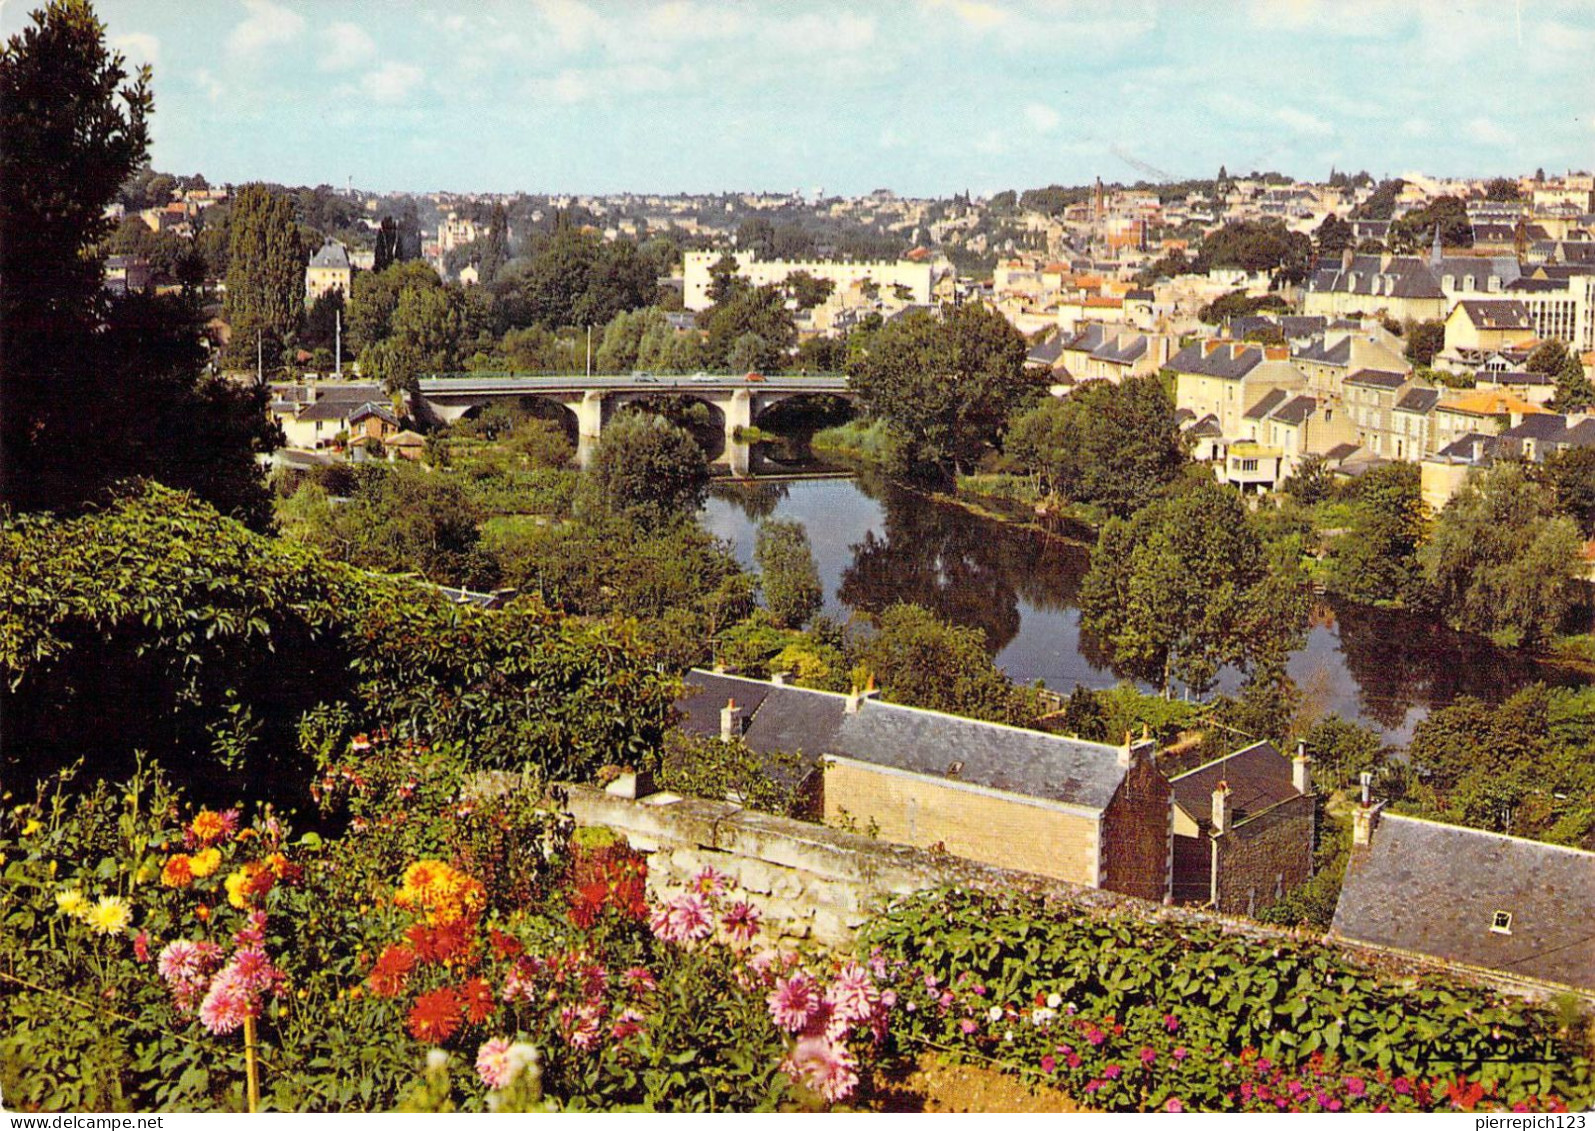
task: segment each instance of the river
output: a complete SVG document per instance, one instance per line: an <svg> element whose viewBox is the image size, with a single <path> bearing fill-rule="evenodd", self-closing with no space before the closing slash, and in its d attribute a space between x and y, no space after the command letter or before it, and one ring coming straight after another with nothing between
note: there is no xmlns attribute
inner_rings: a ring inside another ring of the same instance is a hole
<svg viewBox="0 0 1595 1131"><path fill-rule="evenodd" d="M855 612L875 612L899 600L926 606L953 623L981 628L997 663L1017 682L1038 680L1065 694L1077 685L1101 689L1120 681L1105 658L1080 631L1076 594L1090 561L1087 546L973 515L962 508L903 491L871 475L717 486L700 517L705 528L732 544L739 559L751 568L755 527L764 516L796 521L807 528L825 593L825 613L844 621ZM1390 743L1405 743L1426 712L1465 694L1497 701L1534 678L1566 683L1566 679L1526 658L1404 613L1336 602L1316 609L1305 647L1291 656L1289 671L1314 707L1377 727ZM1232 671L1220 683L1229 691L1240 681Z"/></svg>

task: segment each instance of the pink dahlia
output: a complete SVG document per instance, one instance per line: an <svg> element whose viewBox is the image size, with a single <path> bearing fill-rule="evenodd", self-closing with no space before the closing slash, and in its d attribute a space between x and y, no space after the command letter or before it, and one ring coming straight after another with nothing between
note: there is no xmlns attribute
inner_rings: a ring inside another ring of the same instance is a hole
<svg viewBox="0 0 1595 1131"><path fill-rule="evenodd" d="M227 967L248 993L255 994L271 989L281 976L261 947L249 947L235 952Z"/></svg>
<svg viewBox="0 0 1595 1131"><path fill-rule="evenodd" d="M254 1002L247 988L229 967L215 977L199 1008L199 1020L212 1034L221 1035L229 1033L241 1026L246 1018L254 1015Z"/></svg>
<svg viewBox="0 0 1595 1131"><path fill-rule="evenodd" d="M757 933L761 915L756 907L745 901L739 901L730 908L721 919L721 925L732 942L742 944L750 943Z"/></svg>
<svg viewBox="0 0 1595 1131"><path fill-rule="evenodd" d="M244 927L240 928L234 935L235 944L241 947L259 946L264 944L264 930L267 920L267 913L258 909L249 913Z"/></svg>
<svg viewBox="0 0 1595 1131"><path fill-rule="evenodd" d="M510 1042L504 1038L492 1038L480 1046L476 1060L476 1070L484 1085L491 1090L503 1090L513 1083L516 1068L510 1056Z"/></svg>
<svg viewBox="0 0 1595 1131"><path fill-rule="evenodd" d="M641 1031L644 1018L643 1014L631 1009L626 1009L616 1016L610 1030L611 1037L616 1040L623 1040Z"/></svg>
<svg viewBox="0 0 1595 1131"><path fill-rule="evenodd" d="M559 1027L567 1043L575 1050L584 1051L593 1047L598 1043L601 1035L600 1021L601 1007L591 1004L585 1004L578 1006L567 1006L561 1009L559 1015Z"/></svg>
<svg viewBox="0 0 1595 1131"><path fill-rule="evenodd" d="M653 993L657 988L657 983L655 977L644 967L633 967L624 971L621 976L624 984L629 992L635 995L644 995Z"/></svg>
<svg viewBox="0 0 1595 1131"><path fill-rule="evenodd" d="M713 934L714 926L707 902L701 895L690 892L675 898L668 906L666 931L661 937L674 943L685 943L702 940Z"/></svg>
<svg viewBox="0 0 1595 1131"><path fill-rule="evenodd" d="M1171 1113L1182 1113L1184 1109L1182 1102L1176 1097L1171 1097L1167 1102L1165 1110Z"/></svg>
<svg viewBox="0 0 1595 1131"><path fill-rule="evenodd" d="M855 1059L845 1046L819 1037L804 1037L797 1042L782 1066L782 1070L791 1077L813 1088L828 1102L836 1102L850 1095L858 1083Z"/></svg>
<svg viewBox="0 0 1595 1131"><path fill-rule="evenodd" d="M838 1017L846 1023L855 1023L870 1018L880 994L867 971L856 963L850 961L841 968L825 995L834 1005Z"/></svg>
<svg viewBox="0 0 1595 1131"><path fill-rule="evenodd" d="M689 891L709 899L713 899L723 894L727 890L726 877L711 866L707 866L690 879L688 886Z"/></svg>
<svg viewBox="0 0 1595 1131"><path fill-rule="evenodd" d="M210 942L196 942L185 939L176 939L166 945L157 957L157 968L162 978L174 989L183 984L193 984L202 981L215 966L220 957L220 948Z"/></svg>
<svg viewBox="0 0 1595 1131"><path fill-rule="evenodd" d="M818 1009L820 998L816 984L808 974L799 971L784 979L777 979L774 990L766 997L772 1019L777 1026L789 1032L801 1031Z"/></svg>

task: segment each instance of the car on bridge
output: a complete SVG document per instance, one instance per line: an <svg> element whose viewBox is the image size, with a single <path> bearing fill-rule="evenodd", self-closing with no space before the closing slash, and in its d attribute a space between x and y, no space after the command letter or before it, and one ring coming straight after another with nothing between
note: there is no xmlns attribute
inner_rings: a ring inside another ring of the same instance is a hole
<svg viewBox="0 0 1595 1131"><path fill-rule="evenodd" d="M750 372L745 375L745 380L748 382L763 382L765 379L762 374L755 372Z"/></svg>
<svg viewBox="0 0 1595 1131"><path fill-rule="evenodd" d="M643 371L633 371L632 378L634 382L640 382L657 383L657 379L651 372Z"/></svg>
<svg viewBox="0 0 1595 1131"><path fill-rule="evenodd" d="M691 381L696 383L709 382L714 382L721 379L719 375L706 373L708 372L700 371L692 375Z"/></svg>

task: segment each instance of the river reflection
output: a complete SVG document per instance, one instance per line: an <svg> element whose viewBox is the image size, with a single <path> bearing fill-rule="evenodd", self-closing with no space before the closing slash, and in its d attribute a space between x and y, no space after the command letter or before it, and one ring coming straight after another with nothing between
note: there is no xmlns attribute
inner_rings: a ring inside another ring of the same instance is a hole
<svg viewBox="0 0 1595 1131"><path fill-rule="evenodd" d="M756 523L771 516L803 523L809 533L826 596L825 612L843 621L856 611L875 612L899 601L916 603L957 624L980 628L998 664L1019 682L1040 681L1065 693L1078 684L1094 688L1110 687L1121 678L1080 628L1076 597L1090 560L1087 547L1003 524L900 490L870 475L856 478L718 485L701 515L705 528L732 543L741 562L751 567ZM1534 678L1559 681L1554 673L1478 638L1461 637L1411 614L1334 603L1316 610L1306 646L1291 657L1289 672L1319 708L1378 727L1390 742L1405 742L1428 709L1467 694L1497 701ZM1240 678L1232 671L1220 679L1220 688L1234 691Z"/></svg>

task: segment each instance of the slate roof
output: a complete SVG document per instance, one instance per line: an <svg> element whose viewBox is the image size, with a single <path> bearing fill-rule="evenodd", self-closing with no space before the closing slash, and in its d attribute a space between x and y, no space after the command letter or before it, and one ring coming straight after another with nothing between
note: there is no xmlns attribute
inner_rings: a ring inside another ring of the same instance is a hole
<svg viewBox="0 0 1595 1131"><path fill-rule="evenodd" d="M353 385L349 386L319 386L317 400L300 411L297 420L338 420L345 419L366 404L380 403L381 389L376 385Z"/></svg>
<svg viewBox="0 0 1595 1131"><path fill-rule="evenodd" d="M1230 344L1221 345L1203 357L1203 343L1197 342L1178 352L1168 363L1168 367L1177 373L1184 373L1238 379L1244 376L1264 360L1263 351L1255 346L1242 347Z"/></svg>
<svg viewBox="0 0 1595 1131"><path fill-rule="evenodd" d="M1404 411L1427 415L1439 401L1440 393L1439 389L1415 387L1403 394L1394 407L1396 411Z"/></svg>
<svg viewBox="0 0 1595 1131"><path fill-rule="evenodd" d="M1457 305L1477 328L1483 330L1521 330L1532 331L1533 325L1526 306L1520 301L1509 300L1462 300Z"/></svg>
<svg viewBox="0 0 1595 1131"><path fill-rule="evenodd" d="M1570 427L1558 438L1557 442L1563 445L1573 447L1595 447L1595 419L1586 419Z"/></svg>
<svg viewBox="0 0 1595 1131"><path fill-rule="evenodd" d="M1280 325L1287 338L1296 339L1324 333L1328 328L1328 320L1322 316L1285 315L1280 318Z"/></svg>
<svg viewBox="0 0 1595 1131"><path fill-rule="evenodd" d="M1329 292L1380 297L1384 296L1415 299L1444 297L1443 279L1450 275L1454 290L1488 291L1490 278L1498 279L1504 285L1519 277L1521 272L1515 257L1443 257L1437 262L1427 257L1399 256L1355 255L1348 270L1343 264L1318 268L1308 280L1308 290L1317 293Z"/></svg>
<svg viewBox="0 0 1595 1131"><path fill-rule="evenodd" d="M1595 925L1587 911L1595 905L1595 854L1479 830L1389 814L1380 816L1368 847L1353 847L1331 930L1332 936L1355 943L1422 954L1538 981L1595 990ZM1510 914L1510 934L1492 931L1497 912Z"/></svg>
<svg viewBox="0 0 1595 1131"><path fill-rule="evenodd" d="M1319 364L1340 365L1349 365L1351 353L1351 338L1347 336L1339 339L1333 345L1329 345L1323 340L1308 343L1295 351L1294 358Z"/></svg>
<svg viewBox="0 0 1595 1131"><path fill-rule="evenodd" d="M1117 364L1132 364L1146 354L1148 347L1147 338L1142 334L1121 341L1113 336L1091 353L1092 359Z"/></svg>
<svg viewBox="0 0 1595 1131"><path fill-rule="evenodd" d="M1171 779L1175 802L1205 831L1211 827L1212 793L1221 781L1229 787L1231 815L1236 824L1280 803L1301 796L1293 784L1291 760L1265 740L1243 748Z"/></svg>
<svg viewBox="0 0 1595 1131"><path fill-rule="evenodd" d="M1337 462L1342 461L1354 454L1359 449L1357 444L1348 442L1336 445L1324 453L1325 459L1331 462Z"/></svg>
<svg viewBox="0 0 1595 1131"><path fill-rule="evenodd" d="M1290 395L1285 391L1278 389L1270 389L1260 400L1244 413L1244 419L1253 420L1260 420L1265 418Z"/></svg>
<svg viewBox="0 0 1595 1131"><path fill-rule="evenodd" d="M400 423L397 417L387 405L371 402L365 402L349 415L351 423L357 422L369 416L374 416L396 427Z"/></svg>
<svg viewBox="0 0 1595 1131"><path fill-rule="evenodd" d="M1093 352L1110 340L1107 329L1103 324L1094 322L1088 324L1068 339L1062 348L1071 352Z"/></svg>
<svg viewBox="0 0 1595 1131"><path fill-rule="evenodd" d="M1470 463L1476 460L1487 460L1492 456L1498 439L1492 435L1469 432L1436 452L1437 457L1449 460ZM1474 451L1478 452L1477 458Z"/></svg>
<svg viewBox="0 0 1595 1131"><path fill-rule="evenodd" d="M1545 441L1558 441L1567 430L1566 416L1550 413L1544 413L1525 416L1521 423L1502 432L1501 436L1517 439L1533 439Z"/></svg>
<svg viewBox="0 0 1595 1131"><path fill-rule="evenodd" d="M1194 424L1189 430L1190 435L1197 438L1221 438L1224 432L1218 419L1214 414L1208 414Z"/></svg>
<svg viewBox="0 0 1595 1131"><path fill-rule="evenodd" d="M1299 425L1308 419L1317 408L1317 399L1306 395L1297 395L1273 413L1272 419L1284 424Z"/></svg>
<svg viewBox="0 0 1595 1131"><path fill-rule="evenodd" d="M1061 358L1064 343L1062 335L1054 335L1047 340L1031 348L1026 357L1027 364L1051 367Z"/></svg>
<svg viewBox="0 0 1595 1131"><path fill-rule="evenodd" d="M1405 374L1373 369L1363 369L1346 377L1344 383L1348 385L1366 386L1385 389L1397 389L1409 379Z"/></svg>
<svg viewBox="0 0 1595 1131"><path fill-rule="evenodd" d="M687 674L688 687L700 690L677 703L684 730L717 737L720 732L720 711L731 698L743 709L744 739L755 752L801 752L809 756L834 755L945 780L953 762L963 763L955 781L1005 792L1104 810L1126 775L1116 747L870 700L854 714L845 713L846 696L695 670Z"/></svg>
<svg viewBox="0 0 1595 1131"><path fill-rule="evenodd" d="M350 263L346 252L343 246L330 240L318 250L309 262L309 268L333 268L350 269Z"/></svg>

